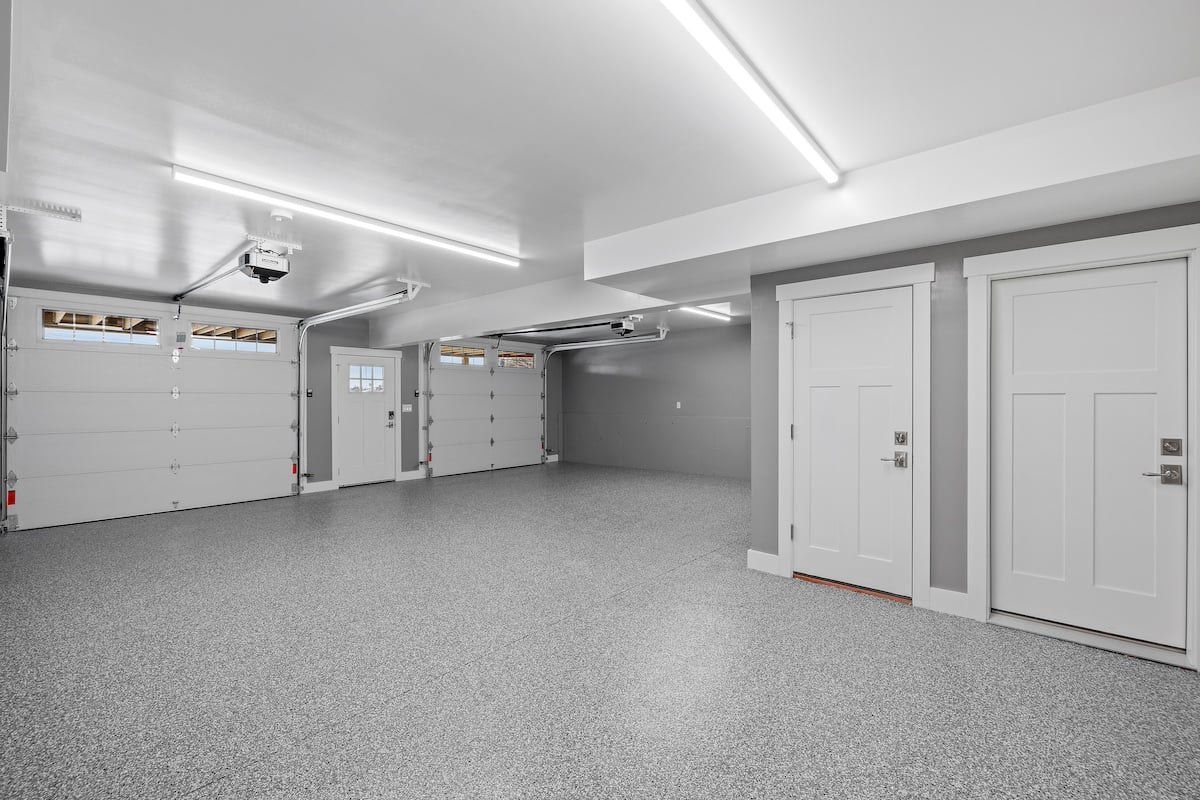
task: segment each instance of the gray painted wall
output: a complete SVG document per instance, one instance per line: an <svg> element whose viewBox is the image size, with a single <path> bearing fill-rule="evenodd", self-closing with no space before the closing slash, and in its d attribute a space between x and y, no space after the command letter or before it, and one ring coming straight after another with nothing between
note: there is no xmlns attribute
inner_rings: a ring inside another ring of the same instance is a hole
<svg viewBox="0 0 1200 800"><path fill-rule="evenodd" d="M368 321L360 319L347 319L313 327L306 336L307 386L313 396L307 399L307 449L308 461L304 466L304 472L312 474L312 482L332 480L331 360L329 347L333 346L365 347L369 345Z"/></svg>
<svg viewBox="0 0 1200 800"><path fill-rule="evenodd" d="M932 286L931 501L931 585L957 591L967 591L966 543L966 284L962 276L962 261L966 257L1200 222L1200 202L848 261L754 276L752 280L752 324L751 347L753 437L752 442L752 526L750 547L768 553L777 553L778 466L778 305L775 299L776 285L928 262L936 263L936 281Z"/></svg>
<svg viewBox="0 0 1200 800"><path fill-rule="evenodd" d="M562 360L562 458L567 461L746 478L750 478L750 330L748 325L732 325L669 334L665 342L567 352L553 357Z"/></svg>

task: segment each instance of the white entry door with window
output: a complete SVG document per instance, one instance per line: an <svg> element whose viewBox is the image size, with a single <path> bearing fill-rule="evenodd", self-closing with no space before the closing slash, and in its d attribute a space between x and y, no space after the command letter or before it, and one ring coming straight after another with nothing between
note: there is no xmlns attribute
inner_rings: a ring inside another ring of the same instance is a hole
<svg viewBox="0 0 1200 800"><path fill-rule="evenodd" d="M913 289L909 286L793 301L793 321L794 517L793 568L796 572L903 596L912 596L913 480L910 459L913 412Z"/></svg>
<svg viewBox="0 0 1200 800"><path fill-rule="evenodd" d="M1178 648L1185 647L1187 501L1183 446L1187 443L1187 270L1184 259L1001 280L992 283L992 390L991 607L997 610ZM1159 475L1177 468L1181 482L1172 484Z"/></svg>
<svg viewBox="0 0 1200 800"><path fill-rule="evenodd" d="M370 356L362 354L339 353L334 356L334 393L337 401L333 407L336 451L335 462L337 484L342 486L396 480L397 437L398 425L395 399L397 395L398 356Z"/></svg>

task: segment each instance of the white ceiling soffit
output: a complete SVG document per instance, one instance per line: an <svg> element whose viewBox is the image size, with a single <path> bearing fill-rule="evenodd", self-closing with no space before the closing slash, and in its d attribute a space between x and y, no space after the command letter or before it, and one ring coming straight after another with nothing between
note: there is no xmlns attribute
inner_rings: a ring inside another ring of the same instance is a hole
<svg viewBox="0 0 1200 800"><path fill-rule="evenodd" d="M653 291L663 297L690 286L781 269L886 252L1200 199L1200 136L1200 77L1068 112L855 171L834 192L811 183L585 243L585 278L633 291Z"/></svg>

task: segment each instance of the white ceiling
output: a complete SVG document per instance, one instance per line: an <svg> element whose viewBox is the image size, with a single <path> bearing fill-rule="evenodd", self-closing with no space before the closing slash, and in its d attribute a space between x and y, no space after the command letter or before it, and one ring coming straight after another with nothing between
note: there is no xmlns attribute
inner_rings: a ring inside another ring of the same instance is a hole
<svg viewBox="0 0 1200 800"><path fill-rule="evenodd" d="M815 177L659 4L648 0L480 0L381 2L375 0L166 3L126 0L16 4L9 171L1 187L9 201L28 197L82 208L83 223L13 216L17 284L47 287L84 286L114 293L169 297L208 272L248 233L266 228L267 207L171 182L173 162L500 250L519 252L524 263L515 271L297 215L294 234L305 243L291 276L266 288L237 275L203 292L204 304L298 313L315 312L388 294L401 274L433 284L397 314L583 274L583 242L810 182ZM1200 2L1077 0L962 3L874 0L708 0L711 11L842 168L850 171L1200 74Z"/></svg>

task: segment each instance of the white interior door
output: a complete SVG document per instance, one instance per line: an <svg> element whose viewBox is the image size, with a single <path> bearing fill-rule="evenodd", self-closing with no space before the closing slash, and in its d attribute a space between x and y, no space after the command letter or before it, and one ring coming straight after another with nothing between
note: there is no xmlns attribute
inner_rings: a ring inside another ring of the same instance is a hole
<svg viewBox="0 0 1200 800"><path fill-rule="evenodd" d="M341 486L394 480L396 476L396 412L395 401L399 372L396 358L340 354L333 360L336 377L334 389L337 395L335 414L335 435L337 439L337 482Z"/></svg>
<svg viewBox="0 0 1200 800"><path fill-rule="evenodd" d="M900 288L794 301L794 522L793 569L798 572L904 596L912 596L912 474L907 461L912 418L912 288ZM893 459L898 452L905 455L904 465ZM904 434L904 444L897 444L897 433Z"/></svg>
<svg viewBox="0 0 1200 800"><path fill-rule="evenodd" d="M1165 455L1160 438L1187 440L1187 262L1179 260L996 281L993 285L992 329L992 608L1178 648L1185 647L1186 579L1186 485L1166 485L1142 474L1160 472L1161 465L1183 466L1183 448Z"/></svg>

